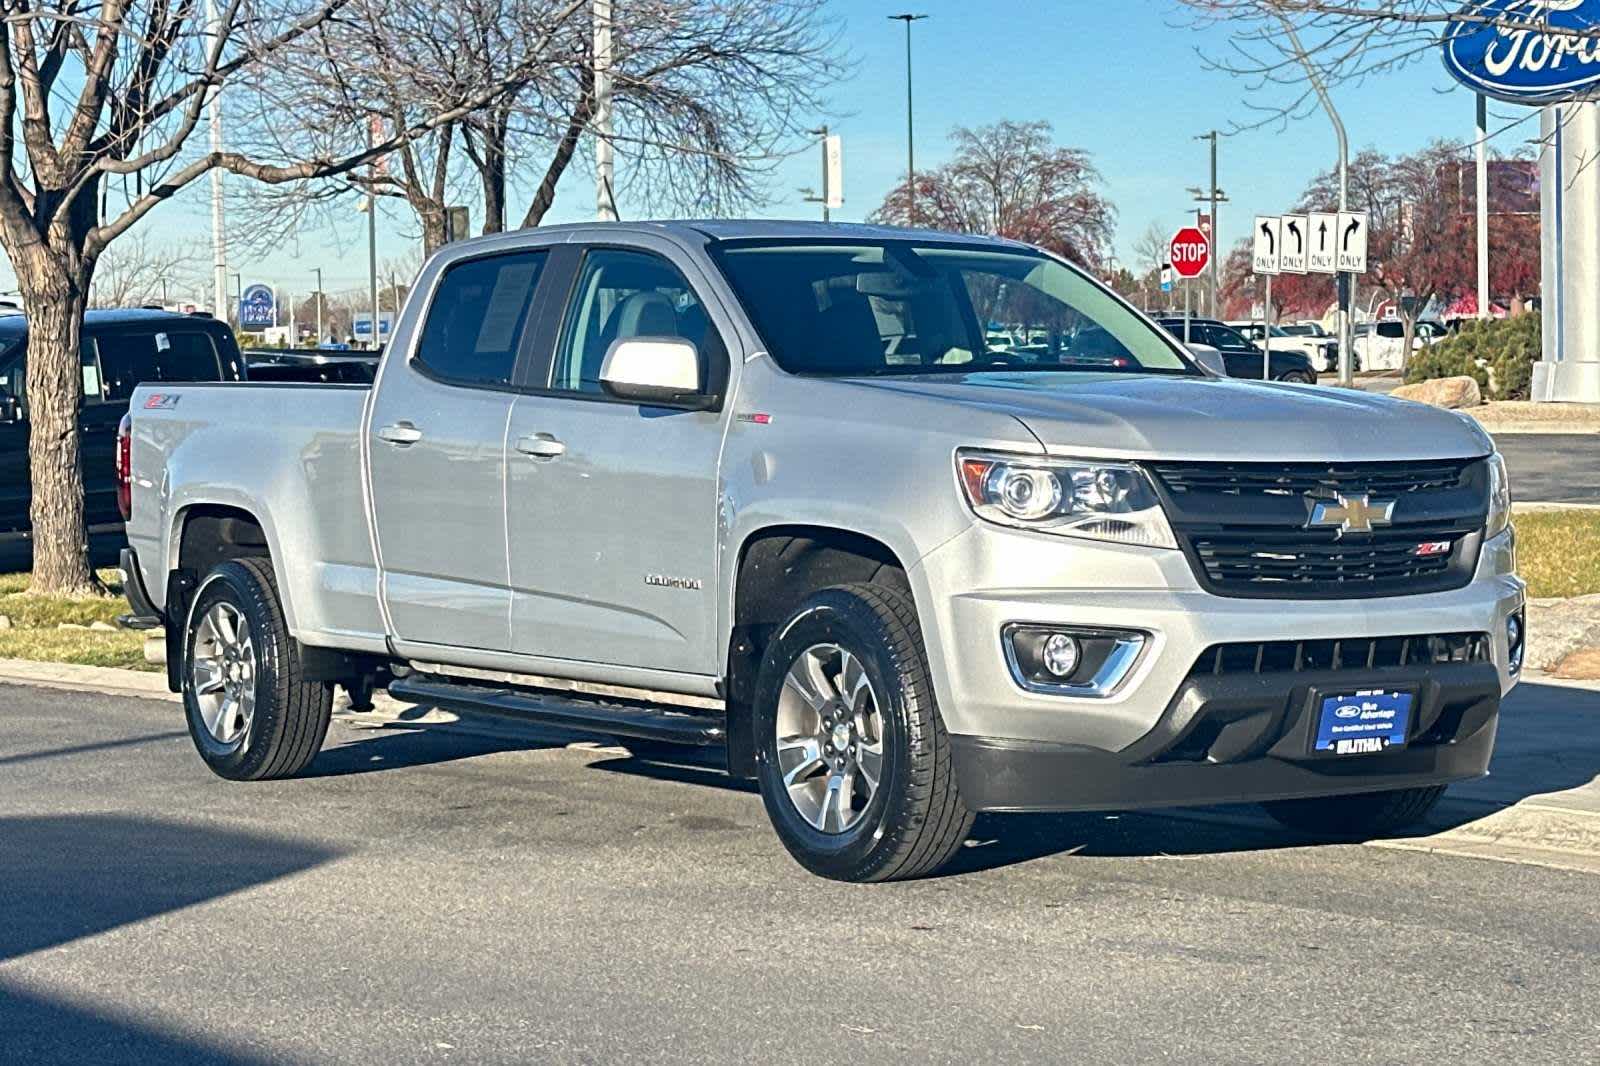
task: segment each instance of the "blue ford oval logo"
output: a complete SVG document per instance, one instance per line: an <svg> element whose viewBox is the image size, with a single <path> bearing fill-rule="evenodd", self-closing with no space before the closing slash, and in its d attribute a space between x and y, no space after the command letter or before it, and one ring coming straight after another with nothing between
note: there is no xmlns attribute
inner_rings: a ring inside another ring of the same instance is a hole
<svg viewBox="0 0 1600 1066"><path fill-rule="evenodd" d="M1335 716L1340 719L1349 719L1359 717L1362 713L1362 708L1358 705L1345 704L1338 707L1335 711Z"/></svg>
<svg viewBox="0 0 1600 1066"><path fill-rule="evenodd" d="M1450 74L1473 90L1504 101L1532 105L1586 98L1600 91L1600 37L1567 35L1556 31L1563 29L1591 32L1600 29L1600 0L1471 0L1445 30L1443 53L1445 65ZM1462 19L1498 19L1511 25L1492 25Z"/></svg>

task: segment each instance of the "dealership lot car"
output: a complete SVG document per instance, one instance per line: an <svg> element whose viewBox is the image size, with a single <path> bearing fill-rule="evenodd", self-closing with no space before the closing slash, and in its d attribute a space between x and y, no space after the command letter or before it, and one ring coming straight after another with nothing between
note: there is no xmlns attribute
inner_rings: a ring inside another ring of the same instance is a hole
<svg viewBox="0 0 1600 1066"><path fill-rule="evenodd" d="M1503 696L1520 669L1523 583L1515 576L1504 467L1483 431L1455 416L1378 397L1216 377L1114 294L1068 263L1018 243L878 228L776 223L669 223L536 229L452 245L423 268L372 386L254 384L182 387L177 407L138 394L131 422L130 586L140 611L167 626L170 671L202 760L228 779L286 777L309 765L327 727L333 684L444 706L481 708L630 737L720 748L732 774L756 777L777 834L800 864L823 876L864 882L929 874L957 851L976 811L1094 809L1255 800L1289 824L1328 834L1383 832L1424 815L1448 783L1485 772ZM549 676L700 698L686 703L557 693L534 683Z"/></svg>

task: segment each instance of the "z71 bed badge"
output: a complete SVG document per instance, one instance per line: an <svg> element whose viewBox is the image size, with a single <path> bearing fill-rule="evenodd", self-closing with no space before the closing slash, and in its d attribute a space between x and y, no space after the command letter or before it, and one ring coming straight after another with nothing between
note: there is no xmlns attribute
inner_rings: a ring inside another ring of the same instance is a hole
<svg viewBox="0 0 1600 1066"><path fill-rule="evenodd" d="M163 394L157 393L149 396L144 405L144 410L168 410L175 409L181 398L181 394Z"/></svg>

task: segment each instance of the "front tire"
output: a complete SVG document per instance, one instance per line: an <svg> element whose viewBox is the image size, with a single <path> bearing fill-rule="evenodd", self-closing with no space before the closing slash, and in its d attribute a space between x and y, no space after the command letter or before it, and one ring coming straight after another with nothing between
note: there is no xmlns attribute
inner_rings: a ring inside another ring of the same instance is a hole
<svg viewBox="0 0 1600 1066"><path fill-rule="evenodd" d="M1403 829L1423 820L1444 794L1446 786L1440 785L1334 797L1277 801L1264 804L1266 812L1286 827L1318 837L1355 840L1380 836Z"/></svg>
<svg viewBox="0 0 1600 1066"><path fill-rule="evenodd" d="M974 818L959 797L948 736L937 708L914 606L907 592L878 584L854 584L824 589L807 598L780 628L766 650L756 686L753 717L758 777L766 810L782 843L803 867L823 877L850 882L875 882L915 878L937 871L960 849Z"/></svg>
<svg viewBox="0 0 1600 1066"><path fill-rule="evenodd" d="M247 557L218 565L201 582L190 608L185 634L183 699L190 735L203 761L217 775L232 780L266 780L293 776L303 771L321 748L331 717L332 685L304 681L298 643L288 633L269 561Z"/></svg>
<svg viewBox="0 0 1600 1066"><path fill-rule="evenodd" d="M1304 384L1312 384L1312 378L1304 372L1298 371L1288 371L1279 379L1285 383Z"/></svg>

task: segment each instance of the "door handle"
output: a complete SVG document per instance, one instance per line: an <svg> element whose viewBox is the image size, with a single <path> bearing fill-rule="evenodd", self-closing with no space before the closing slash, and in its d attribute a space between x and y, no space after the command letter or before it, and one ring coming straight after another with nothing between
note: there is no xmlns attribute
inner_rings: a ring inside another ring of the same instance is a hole
<svg viewBox="0 0 1600 1066"><path fill-rule="evenodd" d="M403 421L382 427L376 431L376 435L382 440L391 444L404 447L416 443L422 439L423 435L422 431L409 422Z"/></svg>
<svg viewBox="0 0 1600 1066"><path fill-rule="evenodd" d="M546 432L520 438L516 444L517 450L536 459L547 460L554 459L564 454L567 446Z"/></svg>

